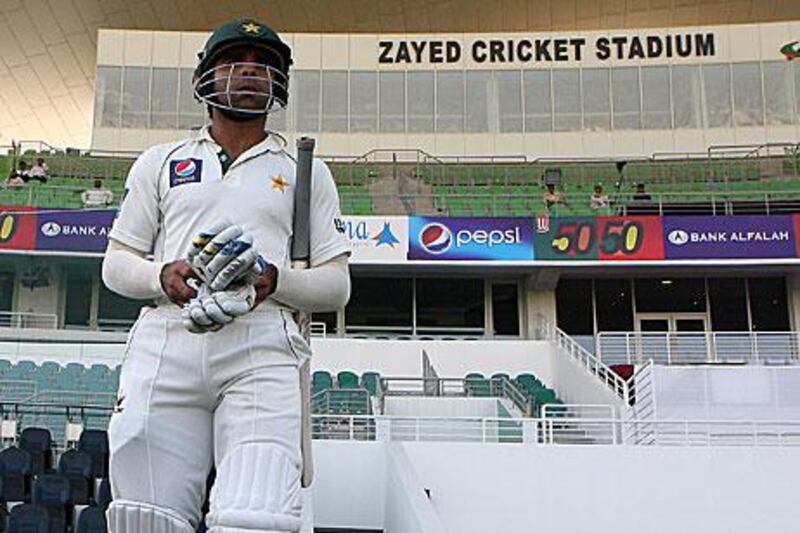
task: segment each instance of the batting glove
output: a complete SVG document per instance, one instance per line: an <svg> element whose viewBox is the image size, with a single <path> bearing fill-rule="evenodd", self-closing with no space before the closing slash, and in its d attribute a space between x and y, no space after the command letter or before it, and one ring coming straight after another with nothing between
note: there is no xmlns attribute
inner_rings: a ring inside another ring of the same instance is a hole
<svg viewBox="0 0 800 533"><path fill-rule="evenodd" d="M250 312L255 305L256 293L255 287L249 283L238 283L224 291L211 292L204 286L199 295L185 306L183 313L183 323L185 328L192 333L203 333L217 331L237 318Z"/></svg>
<svg viewBox="0 0 800 533"><path fill-rule="evenodd" d="M223 291L232 283L246 277L251 283L262 273L266 270L267 263L252 246L253 238L251 234L245 234L240 226L223 223L218 223L207 230L201 232L193 238L189 251L187 260L202 281L208 285L212 292Z"/></svg>

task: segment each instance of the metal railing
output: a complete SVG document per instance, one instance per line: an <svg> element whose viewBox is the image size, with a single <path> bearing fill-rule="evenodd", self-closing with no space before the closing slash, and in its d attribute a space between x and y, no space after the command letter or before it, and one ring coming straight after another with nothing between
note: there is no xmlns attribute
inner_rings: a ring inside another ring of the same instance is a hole
<svg viewBox="0 0 800 533"><path fill-rule="evenodd" d="M756 364L800 364L800 333L793 331L788 332L600 332L596 338L596 353L599 360L606 364L637 364L652 360L658 364L697 364L701 363Z"/></svg>
<svg viewBox="0 0 800 533"><path fill-rule="evenodd" d="M328 389L320 391L313 395L311 399L311 412L317 414L370 414L372 411L370 401L370 394L366 389L361 388L357 389Z"/></svg>
<svg viewBox="0 0 800 533"><path fill-rule="evenodd" d="M58 318L56 314L25 312L0 312L0 327L28 329L56 329L58 325Z"/></svg>
<svg viewBox="0 0 800 533"><path fill-rule="evenodd" d="M724 447L759 446L789 447L800 446L800 421L729 421L659 420L637 421L595 418L588 419L552 417L544 418L450 417L366 416L312 415L312 438L322 440L447 442L494 444L507 444L609 446L716 446Z"/></svg>
<svg viewBox="0 0 800 533"><path fill-rule="evenodd" d="M599 379L616 394L621 398L626 398L628 393L626 381L613 371L602 361L589 352L568 335L559 328L554 328L553 340L558 347L565 352L575 360L584 368Z"/></svg>

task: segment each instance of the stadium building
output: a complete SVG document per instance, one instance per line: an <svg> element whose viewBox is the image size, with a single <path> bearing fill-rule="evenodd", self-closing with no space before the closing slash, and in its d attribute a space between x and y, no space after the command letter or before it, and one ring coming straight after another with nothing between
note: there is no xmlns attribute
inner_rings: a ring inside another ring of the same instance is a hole
<svg viewBox="0 0 800 533"><path fill-rule="evenodd" d="M337 182L343 215L338 228L351 242L352 297L346 308L312 317L315 477L305 531L467 532L472 531L792 531L798 529L792 485L800 472L800 23L798 2L672 1L614 2L270 2L59 2L3 2L0 13L0 171L5 179L21 163L47 163L47 181L0 188L0 438L8 450L27 449L35 461L12 491L4 474L0 502L29 502L42 475L76 447L95 461L84 491L63 509L68 521L104 504L104 431L114 405L125 340L143 305L108 291L100 277L101 262L129 168L138 154L153 144L179 139L207 123L207 111L192 97L192 73L210 29L237 16L263 19L280 31L295 53L288 108L267 122L290 143L310 135ZM105 190L102 205L87 206L86 190Z"/></svg>

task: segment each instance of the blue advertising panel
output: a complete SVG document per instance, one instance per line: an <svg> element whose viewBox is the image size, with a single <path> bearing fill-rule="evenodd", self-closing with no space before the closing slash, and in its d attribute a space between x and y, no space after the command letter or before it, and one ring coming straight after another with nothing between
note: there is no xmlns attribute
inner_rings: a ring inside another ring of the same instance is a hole
<svg viewBox="0 0 800 533"><path fill-rule="evenodd" d="M533 219L520 217L514 218L494 218L434 217L412 216L409 220L409 245L408 258L412 260L470 260L505 261L530 260L534 259L533 237Z"/></svg>
<svg viewBox="0 0 800 533"><path fill-rule="evenodd" d="M751 216L668 216L663 218L665 253L667 259L708 259L731 258L778 258L795 257L795 245L792 219L791 215Z"/></svg>
<svg viewBox="0 0 800 533"><path fill-rule="evenodd" d="M108 241L107 235L116 216L117 209L104 209L102 210L77 210L51 211L43 210L38 213L36 240L36 249L41 250L74 251L79 252L104 252Z"/></svg>

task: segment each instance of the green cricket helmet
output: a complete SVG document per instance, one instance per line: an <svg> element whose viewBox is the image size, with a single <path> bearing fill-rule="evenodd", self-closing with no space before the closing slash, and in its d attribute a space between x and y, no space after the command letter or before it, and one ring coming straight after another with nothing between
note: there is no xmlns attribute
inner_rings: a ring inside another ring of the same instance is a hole
<svg viewBox="0 0 800 533"><path fill-rule="evenodd" d="M236 118L245 119L267 114L286 107L288 98L289 69L292 63L291 48L279 38L277 33L264 24L248 19L229 22L216 29L206 42L203 50L198 54L199 62L195 71L194 92L196 98L210 106L223 110ZM259 60L252 62L238 61L234 53L231 60L217 65L219 58L231 50L251 47L257 51Z"/></svg>

